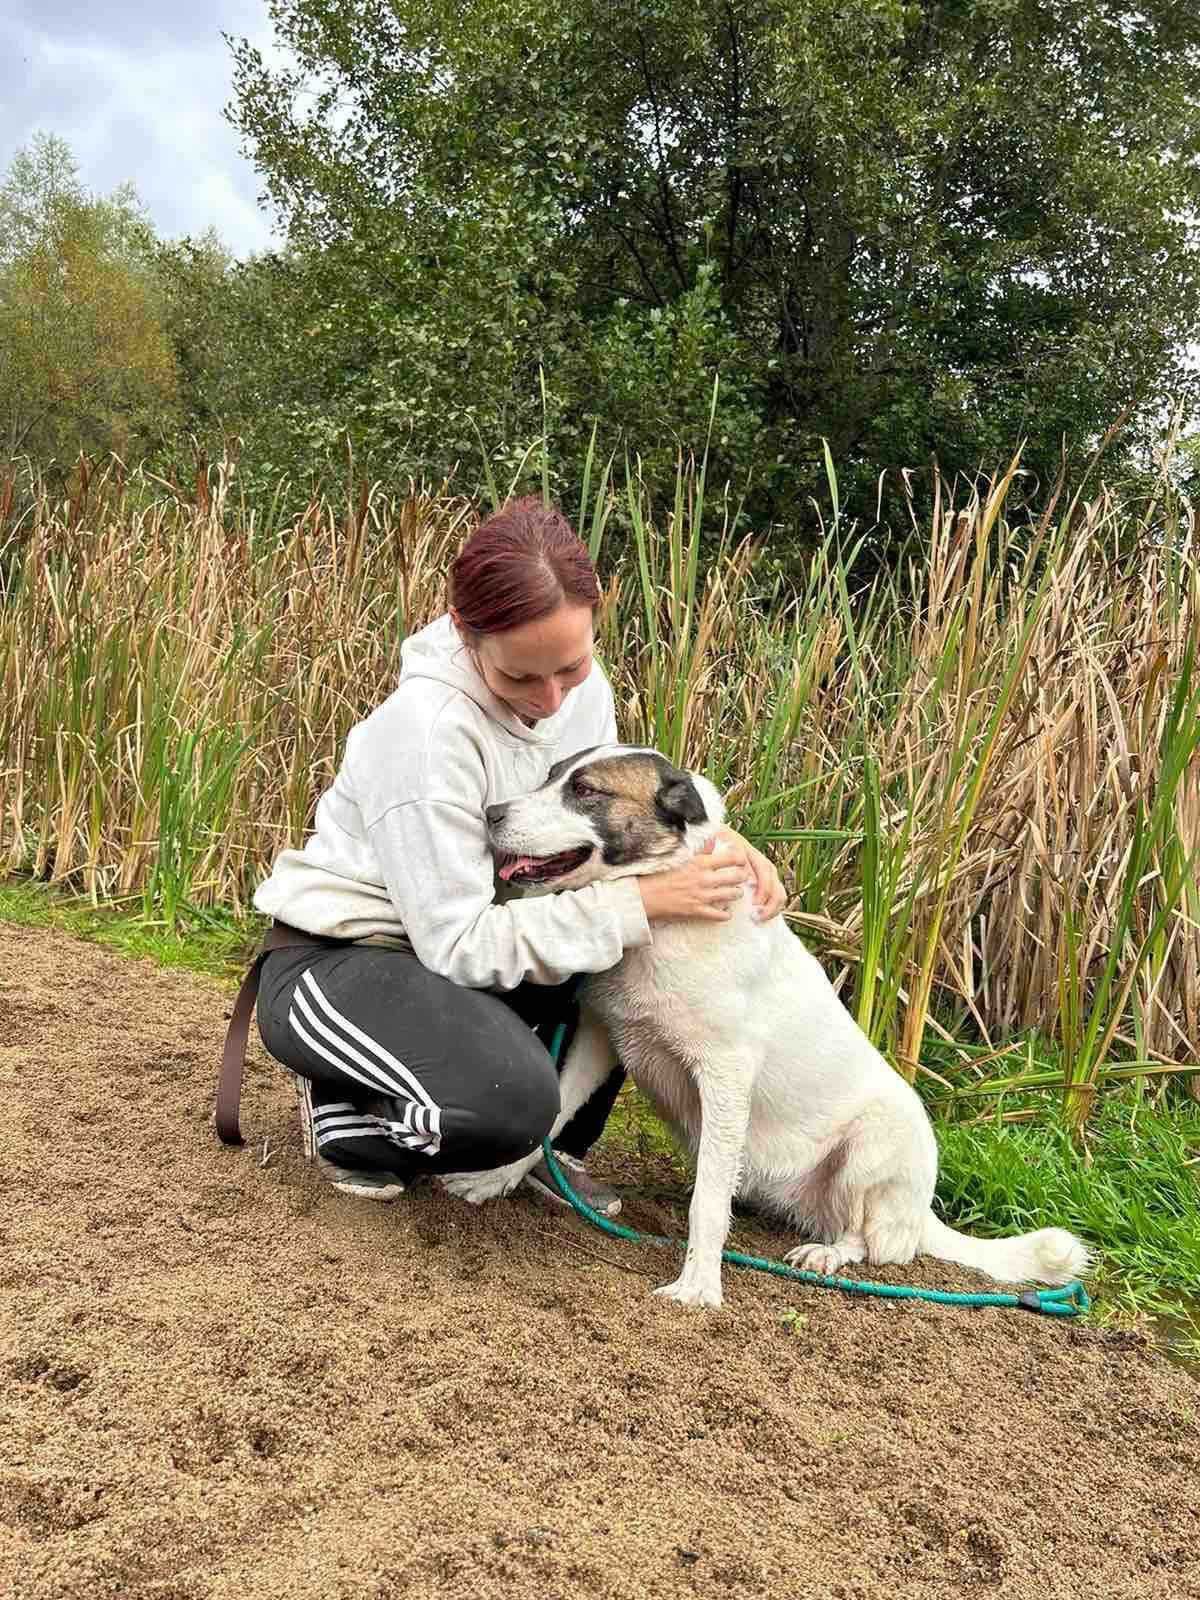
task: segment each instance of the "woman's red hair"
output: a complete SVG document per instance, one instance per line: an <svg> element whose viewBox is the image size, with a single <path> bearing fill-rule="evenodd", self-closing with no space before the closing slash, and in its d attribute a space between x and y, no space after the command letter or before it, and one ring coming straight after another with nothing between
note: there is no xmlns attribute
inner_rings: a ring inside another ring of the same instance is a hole
<svg viewBox="0 0 1200 1600"><path fill-rule="evenodd" d="M503 632L552 613L564 602L596 608L600 602L600 585L588 552L564 515L556 507L547 507L538 495L511 500L481 523L462 548L450 569L449 600L464 630L480 635Z"/></svg>

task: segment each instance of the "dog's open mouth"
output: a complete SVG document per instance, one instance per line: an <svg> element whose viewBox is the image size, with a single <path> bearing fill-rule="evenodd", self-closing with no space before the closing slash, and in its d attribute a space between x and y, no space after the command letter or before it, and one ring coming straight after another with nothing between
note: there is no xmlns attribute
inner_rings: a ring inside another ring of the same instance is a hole
<svg viewBox="0 0 1200 1600"><path fill-rule="evenodd" d="M542 883L567 875L585 862L592 853L593 846L585 845L574 849L543 857L507 854L501 858L498 868L499 875L504 881L519 884Z"/></svg>

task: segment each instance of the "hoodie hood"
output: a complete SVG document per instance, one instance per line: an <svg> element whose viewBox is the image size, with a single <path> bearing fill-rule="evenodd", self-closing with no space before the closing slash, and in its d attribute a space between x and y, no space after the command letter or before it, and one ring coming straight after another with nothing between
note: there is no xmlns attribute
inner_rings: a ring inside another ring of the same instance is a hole
<svg viewBox="0 0 1200 1600"><path fill-rule="evenodd" d="M529 727L506 705L493 694L475 667L470 654L446 613L406 639L401 646L400 685L421 677L445 684L466 695L495 723L518 740L535 745L557 745L561 725L566 719L573 690L566 698L557 712Z"/></svg>

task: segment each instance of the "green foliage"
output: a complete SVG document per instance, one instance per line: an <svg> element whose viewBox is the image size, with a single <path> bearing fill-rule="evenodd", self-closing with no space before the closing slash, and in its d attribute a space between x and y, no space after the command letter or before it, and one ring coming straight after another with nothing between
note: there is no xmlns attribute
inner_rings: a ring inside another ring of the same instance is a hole
<svg viewBox="0 0 1200 1600"><path fill-rule="evenodd" d="M55 461L68 468L80 452L142 455L171 418L176 396L176 363L163 329L159 287L152 263L153 236L132 190L127 187L104 199L88 197L80 186L69 150L59 138L40 136L16 155L0 192L0 448L9 456L28 455L45 468Z"/></svg>
<svg viewBox="0 0 1200 1600"><path fill-rule="evenodd" d="M1195 1224L1200 1195L1196 1163L1200 1150L1200 1111L1183 1103L1156 1109L1135 1094L1109 1096L1099 1110L1089 1137L1087 1159L1082 1158L1064 1127L1050 1123L1019 1127L997 1123L939 1124L940 1170L937 1196L954 1226L995 1235L1044 1226L1048 1217L1096 1245L1106 1270L1149 1294L1174 1289L1194 1293L1200 1281L1200 1233Z"/></svg>
<svg viewBox="0 0 1200 1600"><path fill-rule="evenodd" d="M717 481L753 479L748 506L756 527L792 521L822 482L822 439L829 439L850 513L874 510L877 472L939 459L945 471L973 473L1024 434L1026 469L1052 480L1064 440L1082 449L1128 412L1118 443L1131 459L1163 394L1190 388L1182 356L1200 318L1200 258L1196 245L1199 13L1172 0L1153 0L1134 17L1097 0L1052 9L1031 0L877 0L849 9L836 0L660 0L633 8L590 0L420 0L277 0L272 18L293 65L273 67L246 41L236 46L235 117L289 231L292 269L312 287L308 373L321 373L321 416L289 397L293 462L347 434L377 472L481 470L481 451L503 445L518 462L541 426L539 367L552 397L552 454L569 500L597 417L602 453L626 447L658 492L678 439L698 449L715 372L723 379L710 460Z"/></svg>
<svg viewBox="0 0 1200 1600"><path fill-rule="evenodd" d="M243 346L244 318L239 313L242 285L250 275L235 271L235 263L212 229L201 238L159 242L156 252L156 268L163 297L165 326L179 367L182 408L181 427L185 433L213 435L236 410L236 372L248 353ZM258 367L261 383L261 361L247 363Z"/></svg>
<svg viewBox="0 0 1200 1600"><path fill-rule="evenodd" d="M331 477L330 462L345 454L344 437L352 428L351 392L362 372L348 372L331 333L346 337L334 262L328 256L302 270L291 253L265 255L244 261L233 261L213 233L204 237L159 243L156 261L164 302L165 323L180 367L183 408L180 425L163 462L168 471L188 470L194 449L211 459L225 455L239 458L242 488L266 505L284 476L293 478L302 497L315 476Z"/></svg>
<svg viewBox="0 0 1200 1600"><path fill-rule="evenodd" d="M262 937L263 918L238 916L219 910L194 911L176 926L165 926L159 919L112 904L97 907L86 898L67 896L33 880L14 877L0 880L0 920L23 926L60 929L135 957L146 957L165 967L181 968L226 981L241 977Z"/></svg>

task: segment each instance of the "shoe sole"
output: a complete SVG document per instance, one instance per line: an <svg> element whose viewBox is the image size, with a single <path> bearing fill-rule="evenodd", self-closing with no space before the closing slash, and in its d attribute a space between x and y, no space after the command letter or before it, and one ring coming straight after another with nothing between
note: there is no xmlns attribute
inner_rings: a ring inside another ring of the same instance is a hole
<svg viewBox="0 0 1200 1600"><path fill-rule="evenodd" d="M330 1180L330 1186L340 1193L356 1198L379 1203L386 1203L398 1199L406 1192L404 1184L394 1184L380 1186L366 1185L357 1183L353 1180Z"/></svg>

